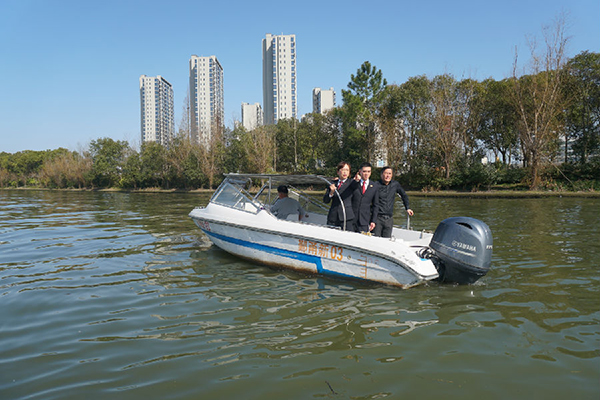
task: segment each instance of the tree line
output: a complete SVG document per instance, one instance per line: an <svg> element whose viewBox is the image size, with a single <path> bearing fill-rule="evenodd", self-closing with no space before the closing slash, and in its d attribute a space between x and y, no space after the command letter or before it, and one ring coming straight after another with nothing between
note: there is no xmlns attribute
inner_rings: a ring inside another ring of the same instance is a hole
<svg viewBox="0 0 600 400"><path fill-rule="evenodd" d="M599 190L600 184L600 54L585 51L568 60L564 55L566 42L562 24L556 24L553 30L545 32L545 48L540 52L531 46L531 63L520 72L516 54L512 76L503 80L458 79L450 74L412 77L402 84L388 84L381 71L366 60L350 78L347 89L342 90L343 105L324 114L309 114L300 120L289 119L248 131L239 125L232 129L216 126L211 137L199 142L193 140L184 118L177 133L166 147L149 141L136 150L127 142L104 138L92 141L87 149L75 152L64 149L0 153L0 187L34 186L53 188L102 188L113 187L131 189L155 188L172 189L214 188L221 182L223 172L317 174L334 176L337 163L343 159L355 167L364 161L392 166L403 185L416 190L452 189L475 190L499 186L518 188L573 190Z"/></svg>

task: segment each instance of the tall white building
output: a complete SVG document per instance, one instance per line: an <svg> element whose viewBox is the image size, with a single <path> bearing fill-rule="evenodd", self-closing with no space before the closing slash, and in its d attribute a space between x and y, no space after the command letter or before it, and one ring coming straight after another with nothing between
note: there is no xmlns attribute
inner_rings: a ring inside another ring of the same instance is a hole
<svg viewBox="0 0 600 400"><path fill-rule="evenodd" d="M295 35L275 35L267 34L265 39L262 40L263 64L263 99L264 121L265 125L277 123L278 119L297 118L297 108L296 39Z"/></svg>
<svg viewBox="0 0 600 400"><path fill-rule="evenodd" d="M224 125L224 102L223 69L216 57L217 56L201 57L192 54L190 59L189 66L190 73L189 77L190 99L190 126L192 138L199 143L208 144L215 129L221 129Z"/></svg>
<svg viewBox="0 0 600 400"><path fill-rule="evenodd" d="M250 104L248 103L242 103L241 108L242 124L246 131L252 131L258 127L263 125L263 112L261 107L259 103Z"/></svg>
<svg viewBox="0 0 600 400"><path fill-rule="evenodd" d="M323 90L320 88L313 88L313 113L319 113L324 114L331 109L335 108L336 104L336 95L333 87L328 90Z"/></svg>
<svg viewBox="0 0 600 400"><path fill-rule="evenodd" d="M155 77L149 77L145 75L141 75L139 79L140 93L141 117L141 137L142 143L153 141L164 145L168 144L171 139L174 132L174 102L172 85L165 79L159 75Z"/></svg>

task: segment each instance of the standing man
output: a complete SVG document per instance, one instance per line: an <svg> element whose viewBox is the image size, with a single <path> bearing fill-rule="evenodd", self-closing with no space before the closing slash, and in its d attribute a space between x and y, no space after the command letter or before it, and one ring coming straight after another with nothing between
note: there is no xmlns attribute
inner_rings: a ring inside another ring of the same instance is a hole
<svg viewBox="0 0 600 400"><path fill-rule="evenodd" d="M369 180L372 168L370 163L366 162L361 165L358 173L360 177L353 194L352 201L355 219L354 223L356 232L370 232L374 230L377 223L379 204L379 192L377 183Z"/></svg>
<svg viewBox="0 0 600 400"><path fill-rule="evenodd" d="M413 210L409 208L409 199L401 185L396 181L392 181L393 171L391 167L385 165L381 172L381 179L379 182L379 212L376 226L373 235L390 238L392 236L394 203L396 194L400 195L402 199L405 208L408 215L413 216L414 214Z"/></svg>
<svg viewBox="0 0 600 400"><path fill-rule="evenodd" d="M349 179L350 171L350 164L342 160L337 166L338 179L334 180L328 188L323 198L324 203L332 202L327 218L327 225L332 225L340 227L344 230L344 224L346 230L353 230L353 225L354 215L352 205L352 201L353 191L356 184L353 179ZM343 200L343 208L339 198ZM340 197L334 192L337 190Z"/></svg>
<svg viewBox="0 0 600 400"><path fill-rule="evenodd" d="M289 191L287 185L281 185L277 188L278 194L278 198L274 205L271 208L271 212L276 215L278 219L287 219L288 215L294 215L298 216L298 220L302 220L302 218L305 212L298 201L289 197Z"/></svg>

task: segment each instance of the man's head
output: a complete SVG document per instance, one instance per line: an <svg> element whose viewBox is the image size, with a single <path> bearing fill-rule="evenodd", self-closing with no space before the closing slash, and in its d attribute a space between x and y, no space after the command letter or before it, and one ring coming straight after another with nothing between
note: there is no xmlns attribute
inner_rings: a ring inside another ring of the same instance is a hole
<svg viewBox="0 0 600 400"><path fill-rule="evenodd" d="M338 177L342 180L346 180L350 174L350 165L348 162L342 161L337 166L337 171Z"/></svg>
<svg viewBox="0 0 600 400"><path fill-rule="evenodd" d="M371 174L371 171L372 167L370 163L366 162L360 165L359 174L361 177L361 179L365 181L368 180Z"/></svg>
<svg viewBox="0 0 600 400"><path fill-rule="evenodd" d="M386 185L390 183L393 177L393 170L390 166L386 166L382 168L381 173L381 179Z"/></svg>
<svg viewBox="0 0 600 400"><path fill-rule="evenodd" d="M277 189L279 197L281 198L289 196L288 195L288 189L286 185L279 185Z"/></svg>

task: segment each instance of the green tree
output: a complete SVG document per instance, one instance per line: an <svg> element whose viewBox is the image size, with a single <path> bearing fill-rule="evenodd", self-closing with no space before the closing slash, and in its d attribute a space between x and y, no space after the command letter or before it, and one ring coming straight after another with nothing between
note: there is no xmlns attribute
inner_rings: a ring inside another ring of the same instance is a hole
<svg viewBox="0 0 600 400"><path fill-rule="evenodd" d="M427 116L430 108L431 100L431 82L426 76L410 77L406 82L400 85L399 98L399 113L398 117L401 118L406 135L406 157L409 171L413 171L418 161L420 163L427 155L427 137L429 129Z"/></svg>
<svg viewBox="0 0 600 400"><path fill-rule="evenodd" d="M304 172L321 173L325 165L332 164L330 157L332 150L339 148L338 142L336 134L337 130L335 126L334 112L330 111L326 114L314 113L307 115L300 124L302 156L299 172Z"/></svg>
<svg viewBox="0 0 600 400"><path fill-rule="evenodd" d="M483 97L482 101L483 105L482 116L479 122L479 126L477 138L483 142L486 148L494 153L504 165L510 165L517 149L518 143L518 133L517 128L518 116L510 97L512 90L512 81L508 79L497 81L490 79L486 79L483 83L485 90L478 95Z"/></svg>
<svg viewBox="0 0 600 400"><path fill-rule="evenodd" d="M247 161L245 158L246 152L245 152L241 138L243 138L246 132L243 126L239 123L233 130L226 132L226 146L224 154L223 167L224 171L230 173L240 173L247 170Z"/></svg>
<svg viewBox="0 0 600 400"><path fill-rule="evenodd" d="M97 187L115 187L119 186L121 177L125 164L129 146L126 141L116 141L110 138L101 138L90 142L89 151L92 160L91 177L92 184Z"/></svg>
<svg viewBox="0 0 600 400"><path fill-rule="evenodd" d="M566 68L567 74L565 89L572 100L571 104L566 113L566 140L573 139L573 153L581 164L585 164L588 160L590 155L597 154L600 149L600 53L593 53L584 51L568 61ZM566 142L565 151L569 148Z"/></svg>
<svg viewBox="0 0 600 400"><path fill-rule="evenodd" d="M167 149L159 143L155 142L147 142L142 144L140 151L140 185L143 187L167 187L167 173L168 169L167 164Z"/></svg>
<svg viewBox="0 0 600 400"><path fill-rule="evenodd" d="M341 90L344 103L342 108L343 114L343 143L342 147L344 155L351 163L358 163L365 160L374 160L378 157L381 145L376 123L377 113L382 96L387 85L387 81L383 76L382 71L371 65L370 61L365 61L358 70L356 74L352 74L347 90Z"/></svg>
<svg viewBox="0 0 600 400"><path fill-rule="evenodd" d="M143 178L142 177L142 170L143 166L140 153L136 151L130 151L127 156L124 162L120 175L119 183L119 187L124 188L128 188L137 189L145 187Z"/></svg>
<svg viewBox="0 0 600 400"><path fill-rule="evenodd" d="M298 128L298 123L296 119L280 119L275 126L275 152L274 169L279 172L293 172L298 170L299 160L300 156L299 151L300 144Z"/></svg>
<svg viewBox="0 0 600 400"><path fill-rule="evenodd" d="M378 113L378 126L380 127L382 134L383 151L382 158L386 160L386 164L391 166L397 172L403 169L402 166L407 161L409 152L405 119L403 118L405 106L402 88L396 85L389 85L386 89L385 93L382 97L382 101Z"/></svg>

